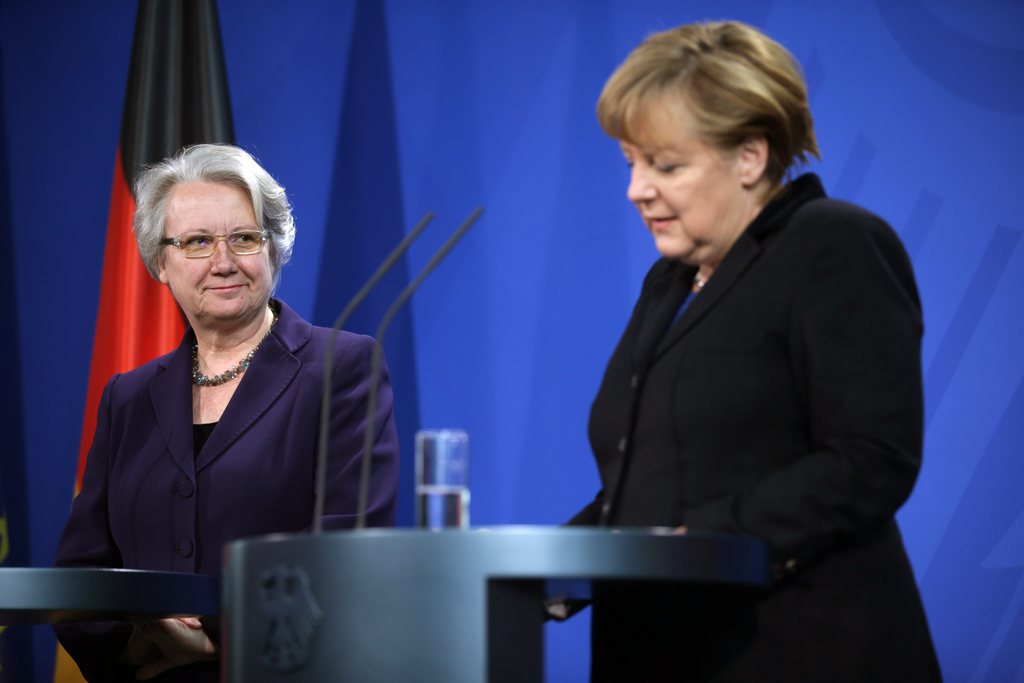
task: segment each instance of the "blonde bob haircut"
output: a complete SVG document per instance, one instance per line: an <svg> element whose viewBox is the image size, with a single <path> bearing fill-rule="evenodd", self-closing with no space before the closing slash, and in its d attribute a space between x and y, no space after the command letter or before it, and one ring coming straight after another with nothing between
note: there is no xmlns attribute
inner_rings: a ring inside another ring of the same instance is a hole
<svg viewBox="0 0 1024 683"><path fill-rule="evenodd" d="M798 62L785 48L750 25L729 21L690 24L648 36L623 62L606 82L597 104L598 121L610 137L639 145L651 141L644 130L682 104L692 129L687 131L724 152L734 150L751 137L764 136L769 148L765 173L773 191L779 188L792 165L807 162L810 155L820 159L807 98L806 86Z"/></svg>

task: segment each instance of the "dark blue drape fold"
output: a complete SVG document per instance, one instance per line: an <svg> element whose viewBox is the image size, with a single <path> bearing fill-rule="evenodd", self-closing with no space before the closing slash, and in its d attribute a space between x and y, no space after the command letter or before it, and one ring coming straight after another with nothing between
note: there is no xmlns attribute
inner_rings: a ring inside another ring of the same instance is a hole
<svg viewBox="0 0 1024 683"><path fill-rule="evenodd" d="M328 213L313 315L315 323L330 326L350 296L364 283L409 227L404 213L396 133L388 35L383 3L373 0L360 0L356 5ZM401 526L412 522L412 438L419 424L418 388L410 310L406 308L397 315L385 340L385 351L394 387L396 415L402 454L397 520ZM401 260L349 320L347 330L373 335L384 312L410 280L407 263Z"/></svg>
<svg viewBox="0 0 1024 683"><path fill-rule="evenodd" d="M0 456L0 563L6 567L29 565L27 510L25 495L27 488L24 453L20 340L16 323L19 319L12 230L10 183L6 137L6 107L2 77L5 56L0 52L0 246L0 289L4 294L5 302L0 333L0 412L0 436L3 440ZM32 662L28 655L30 632L27 627L11 627L0 633L0 682L32 680Z"/></svg>

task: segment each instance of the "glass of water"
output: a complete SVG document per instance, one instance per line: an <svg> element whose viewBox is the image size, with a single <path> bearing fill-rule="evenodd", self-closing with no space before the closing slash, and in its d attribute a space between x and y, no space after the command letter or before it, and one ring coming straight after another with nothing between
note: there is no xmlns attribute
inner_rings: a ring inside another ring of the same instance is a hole
<svg viewBox="0 0 1024 683"><path fill-rule="evenodd" d="M432 529L452 528L465 529L469 527L469 466L470 456L468 435L465 431L456 429L419 430L416 435L415 463L416 503L417 527Z"/></svg>

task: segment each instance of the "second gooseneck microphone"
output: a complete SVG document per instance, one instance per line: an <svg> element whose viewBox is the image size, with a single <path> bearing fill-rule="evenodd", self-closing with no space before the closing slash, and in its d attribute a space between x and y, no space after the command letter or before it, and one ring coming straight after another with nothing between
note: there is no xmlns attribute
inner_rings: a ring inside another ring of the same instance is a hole
<svg viewBox="0 0 1024 683"><path fill-rule="evenodd" d="M328 345L325 352L316 463L315 467L314 510L312 525L313 533L319 533L322 529L322 523L326 482L326 466L329 437L330 405L334 347L340 330L351 315L383 277L394 265L411 244L422 232L435 215L429 210L414 228L400 242L385 259L362 287L348 302L334 323Z"/></svg>
<svg viewBox="0 0 1024 683"><path fill-rule="evenodd" d="M358 292L352 297L336 320L325 354L315 478L313 533L320 533L322 529L326 483L326 468L329 446L330 407L334 346L339 331L354 311L381 279L392 267L433 218L433 212L428 212L406 237L397 245ZM484 210L480 207L476 209L436 252L413 281L400 293L382 318L376 333L369 387L367 418L365 427L356 529L365 528L369 483L372 461L372 449L375 438L375 414L382 361L382 349L383 337L395 314L477 220Z"/></svg>
<svg viewBox="0 0 1024 683"><path fill-rule="evenodd" d="M375 414L383 351L383 339L392 320L397 312L436 267L471 228L483 212L483 207L478 207L470 215L437 251L427 263L413 281L399 294L383 316L374 336L376 341L373 354L364 437L356 529L364 529L368 503L368 494L372 460L372 452L376 429Z"/></svg>

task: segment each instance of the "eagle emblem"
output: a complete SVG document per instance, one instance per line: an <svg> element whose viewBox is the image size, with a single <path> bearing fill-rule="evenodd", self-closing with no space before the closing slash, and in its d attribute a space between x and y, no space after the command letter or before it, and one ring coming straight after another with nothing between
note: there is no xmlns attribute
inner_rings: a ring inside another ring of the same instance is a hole
<svg viewBox="0 0 1024 683"><path fill-rule="evenodd" d="M267 633L262 650L262 658L267 667L279 673L286 673L305 666L311 655L313 640L323 614L313 595L307 574L298 566L280 565L263 573L260 580L260 600L262 611L269 621Z"/></svg>

